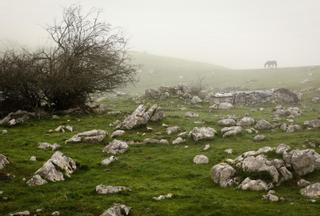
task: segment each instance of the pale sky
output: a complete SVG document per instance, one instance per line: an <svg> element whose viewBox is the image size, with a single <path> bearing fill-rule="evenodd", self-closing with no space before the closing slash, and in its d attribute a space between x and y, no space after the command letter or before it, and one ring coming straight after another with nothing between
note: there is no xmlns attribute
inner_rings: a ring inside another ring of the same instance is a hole
<svg viewBox="0 0 320 216"><path fill-rule="evenodd" d="M78 3L88 10L93 7L103 11L102 19L117 27L121 27L129 38L130 50L144 51L155 54L177 57L206 62L233 68L252 68L261 67L266 60L277 60L280 66L320 65L320 0L314 0L76 0L0 0L0 46L8 46L18 44L31 47L47 45L49 40L44 28L48 24L53 23L54 19L59 18L64 7L74 3Z"/></svg>

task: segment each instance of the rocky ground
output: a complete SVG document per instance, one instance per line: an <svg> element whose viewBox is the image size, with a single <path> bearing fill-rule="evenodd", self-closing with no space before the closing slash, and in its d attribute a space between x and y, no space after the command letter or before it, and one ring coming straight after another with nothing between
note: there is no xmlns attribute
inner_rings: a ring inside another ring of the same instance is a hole
<svg viewBox="0 0 320 216"><path fill-rule="evenodd" d="M320 149L320 104L308 98L294 105L282 105L270 102L257 105L236 104L232 106L221 104L212 105L204 99L191 96L173 95L169 93L162 96L161 100L154 98L132 98L122 97L102 100L105 109L96 114L64 114L38 118L28 114L28 118L18 116L15 120L8 118L0 129L0 215L15 213L19 215L189 215L318 215L319 210L320 184Z"/></svg>

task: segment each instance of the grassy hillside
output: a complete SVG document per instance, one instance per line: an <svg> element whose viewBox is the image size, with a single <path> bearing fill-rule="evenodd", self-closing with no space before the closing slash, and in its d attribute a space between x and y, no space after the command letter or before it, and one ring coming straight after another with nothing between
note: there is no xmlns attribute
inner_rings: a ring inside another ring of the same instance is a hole
<svg viewBox="0 0 320 216"><path fill-rule="evenodd" d="M179 215L190 216L221 216L246 215L251 216L297 215L314 216L319 215L319 201L313 203L299 194L299 189L296 185L296 179L283 184L275 189L279 196L283 196L286 200L276 203L271 203L260 198L267 192L256 192L240 191L233 187L227 188L221 188L213 183L210 177L210 168L226 158L234 158L245 151L257 149L264 146L275 146L281 143L286 143L292 147L303 148L305 138L320 138L319 129L307 130L294 133L285 133L279 130L263 132L268 138L263 142L254 142L251 134L243 134L235 137L223 138L219 135L210 141L193 142L190 138L185 144L175 145L152 144L144 145L131 145L126 153L119 155L119 160L104 168L98 163L108 156L102 152L103 147L112 139L107 138L100 144L81 143L77 144L64 144L64 140L69 138L75 133L96 128L112 132L113 128L108 125L118 119L122 119L137 106L131 99L106 100L105 104L110 104L114 110L123 111L119 116L97 115L71 115L63 116L59 119L36 119L15 128L0 128L8 130L8 134L0 135L0 152L7 156L12 163L0 172L0 190L4 192L0 196L0 215L7 215L11 212L29 210L33 214L37 208L44 209L40 215L48 215L57 210L63 215L88 216L99 215L115 202L122 203L132 207L132 216L175 216ZM262 111L254 111L250 108L240 107L227 111L218 110L214 113L208 113L208 104L202 104L202 107L187 105L178 100L172 99L161 101L145 101L145 103L160 103L167 115L163 121L149 124L153 131L149 131L144 127L128 131L121 139L129 141L140 141L147 137L160 138L165 138L172 141L177 135L167 135L165 128L160 124L178 125L184 130L188 131L198 125L213 127L219 131L220 127L216 124L219 118L228 114L242 116L249 112L256 118L271 119L271 107L267 107ZM28 187L22 178L29 179L38 168L51 156L53 152L37 149L38 142L43 141L62 144L61 152L77 161L78 168L71 178L63 182L50 183L36 187ZM99 184L114 185L122 185L130 187L133 191L112 195L97 195L94 187ZM304 120L313 118L319 114L319 105L305 107L303 116L297 118L296 122L301 124ZM62 124L69 124L74 126L76 131L71 133L48 133L47 131ZM193 165L192 158L198 154L205 154L210 159L209 164L201 165ZM152 197L173 192L174 198L155 202ZM306 175L305 179L315 182L320 181L320 171ZM200 113L200 118L190 119L184 117L186 110ZM233 154L228 155L223 151L227 148L233 148ZM202 150L207 142L212 146L207 152ZM33 162L28 159L34 154L38 160ZM7 178L5 173L10 173L16 178ZM185 111L180 111L177 107L187 107ZM204 122L199 124L194 121Z"/></svg>
<svg viewBox="0 0 320 216"><path fill-rule="evenodd" d="M219 66L198 62L194 62L180 59L158 56L145 53L133 52L131 54L134 63L139 65L140 69L138 73L138 81L134 86L130 86L126 89L131 93L141 93L147 88L154 88L165 85L174 85L180 83L195 85L199 84L199 80L203 80L203 84L209 88L220 88L233 87L257 89L264 89L282 87L286 87L294 89L301 89L320 86L320 66L312 66L274 69L260 69L234 70Z"/></svg>

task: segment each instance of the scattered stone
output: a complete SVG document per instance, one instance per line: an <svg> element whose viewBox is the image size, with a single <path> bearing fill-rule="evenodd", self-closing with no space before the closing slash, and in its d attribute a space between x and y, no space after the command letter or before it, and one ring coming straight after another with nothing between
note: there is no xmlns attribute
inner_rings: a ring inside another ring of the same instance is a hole
<svg viewBox="0 0 320 216"><path fill-rule="evenodd" d="M228 119L222 119L218 121L218 125L226 127L234 126L236 125L236 121L235 120L231 118L226 118Z"/></svg>
<svg viewBox="0 0 320 216"><path fill-rule="evenodd" d="M31 178L31 179L27 181L27 184L30 186L37 186L49 183L39 175L37 174L35 175Z"/></svg>
<svg viewBox="0 0 320 216"><path fill-rule="evenodd" d="M291 147L285 144L279 144L276 149L276 153L279 154L284 154L286 152L291 150Z"/></svg>
<svg viewBox="0 0 320 216"><path fill-rule="evenodd" d="M170 126L172 127L167 127L166 130L167 134L170 135L176 133L180 130L180 127L178 126Z"/></svg>
<svg viewBox="0 0 320 216"><path fill-rule="evenodd" d="M190 104L195 104L202 103L201 97L200 99L198 96L193 96L190 102L192 103Z"/></svg>
<svg viewBox="0 0 320 216"><path fill-rule="evenodd" d="M242 133L242 127L240 126L232 126L230 127L225 127L221 129L221 133L223 134L223 138L233 136L235 136Z"/></svg>
<svg viewBox="0 0 320 216"><path fill-rule="evenodd" d="M73 132L73 127L69 125L61 125L59 126L55 129L53 130L56 132L64 133L68 131L69 132Z"/></svg>
<svg viewBox="0 0 320 216"><path fill-rule="evenodd" d="M8 132L9 131L5 129L0 132L3 134L7 134Z"/></svg>
<svg viewBox="0 0 320 216"><path fill-rule="evenodd" d="M237 125L243 127L250 127L254 125L255 123L255 119L251 117L247 116L246 116L242 118L238 121Z"/></svg>
<svg viewBox="0 0 320 216"><path fill-rule="evenodd" d="M125 141L118 140L114 139L113 141L106 146L104 147L103 152L111 154L116 154L123 153L127 151L129 146L128 145Z"/></svg>
<svg viewBox="0 0 320 216"><path fill-rule="evenodd" d="M41 149L45 150L50 149L53 151L58 150L56 149L60 148L60 145L55 143L54 144L46 143L48 142L43 142L38 144L38 148Z"/></svg>
<svg viewBox="0 0 320 216"><path fill-rule="evenodd" d="M123 204L114 203L113 206L108 209L101 214L100 216L125 216L129 215L131 208Z"/></svg>
<svg viewBox="0 0 320 216"><path fill-rule="evenodd" d="M23 211L17 212L14 213L11 213L10 216L29 216L30 214L31 213L27 210Z"/></svg>
<svg viewBox="0 0 320 216"><path fill-rule="evenodd" d="M118 130L114 131L111 135L111 138L119 137L124 135L125 133L125 131L123 130Z"/></svg>
<svg viewBox="0 0 320 216"><path fill-rule="evenodd" d="M256 123L255 128L255 129L262 130L269 130L273 128L272 124L267 121L263 119L261 120L260 120Z"/></svg>
<svg viewBox="0 0 320 216"><path fill-rule="evenodd" d="M61 118L57 115L52 115L52 119L57 120Z"/></svg>
<svg viewBox="0 0 320 216"><path fill-rule="evenodd" d="M41 185L47 183L47 181L55 182L56 181L64 181L64 176L69 177L71 177L71 175L76 169L76 165L75 161L71 158L66 156L62 153L58 151L56 151L47 162L45 162L41 168L36 171L34 176L26 183L30 186L32 186Z"/></svg>
<svg viewBox="0 0 320 216"><path fill-rule="evenodd" d="M269 188L270 189L266 182L265 182L262 180L261 179L253 180L248 177L242 181L238 187L243 190L260 191L265 190L266 192Z"/></svg>
<svg viewBox="0 0 320 216"><path fill-rule="evenodd" d="M313 128L320 128L320 119L313 119L315 120L305 121L304 124L305 126Z"/></svg>
<svg viewBox="0 0 320 216"><path fill-rule="evenodd" d="M265 195L263 195L263 199L271 202L277 202L281 199L276 195L275 196L276 192L273 190L269 190L267 194Z"/></svg>
<svg viewBox="0 0 320 216"><path fill-rule="evenodd" d="M205 151L209 149L210 148L210 144L206 144L203 149L203 151Z"/></svg>
<svg viewBox="0 0 320 216"><path fill-rule="evenodd" d="M265 138L265 135L263 135L259 134L261 135L257 135L252 139L255 141L259 141L257 142L265 140L266 136Z"/></svg>
<svg viewBox="0 0 320 216"><path fill-rule="evenodd" d="M160 144L160 140L151 138L146 138L145 140L144 138L143 144Z"/></svg>
<svg viewBox="0 0 320 216"><path fill-rule="evenodd" d="M209 162L209 160L207 156L203 155L196 155L193 159L193 163L198 164L208 164Z"/></svg>
<svg viewBox="0 0 320 216"><path fill-rule="evenodd" d="M300 179L297 183L297 186L300 187L305 187L311 184L310 182L304 179Z"/></svg>
<svg viewBox="0 0 320 216"><path fill-rule="evenodd" d="M195 118L199 117L199 114L194 112L189 112L191 111L185 113L185 117L191 118Z"/></svg>
<svg viewBox="0 0 320 216"><path fill-rule="evenodd" d="M9 160L8 159L5 155L1 154L0 155L0 170L4 168L5 166L9 164Z"/></svg>
<svg viewBox="0 0 320 216"><path fill-rule="evenodd" d="M178 134L178 137L187 138L189 136L188 132L184 131L186 132L182 132Z"/></svg>
<svg viewBox="0 0 320 216"><path fill-rule="evenodd" d="M0 121L0 125L7 126L13 126L24 123L27 120L33 117L35 117L35 113L27 112L28 111L17 110L19 111L9 113L8 115L1 120Z"/></svg>
<svg viewBox="0 0 320 216"><path fill-rule="evenodd" d="M117 126L118 129L122 129L127 130L141 126L145 125L150 121L157 121L161 120L165 117L164 113L161 109L157 104L154 104L153 106L148 109L143 105L139 105L135 111L130 115L124 119L124 121Z"/></svg>
<svg viewBox="0 0 320 216"><path fill-rule="evenodd" d="M153 197L153 199L158 201L171 198L173 197L173 194L171 193L167 193L169 194L162 195L156 196L158 197Z"/></svg>
<svg viewBox="0 0 320 216"><path fill-rule="evenodd" d="M196 127L192 129L193 130L189 133L193 140L197 142L197 141L204 140L210 140L214 138L214 136L217 132L216 133L215 129L208 127L199 127L201 128Z"/></svg>
<svg viewBox="0 0 320 216"><path fill-rule="evenodd" d="M169 141L165 139L162 139L158 142L161 144L169 144Z"/></svg>
<svg viewBox="0 0 320 216"><path fill-rule="evenodd" d="M118 160L118 158L112 155L113 156L109 156L111 157L105 159L101 161L101 165L106 166L107 166L113 162L117 160Z"/></svg>
<svg viewBox="0 0 320 216"><path fill-rule="evenodd" d="M109 194L113 194L127 191L131 191L131 189L127 187L123 186L109 186L108 184L108 186L100 184L96 186L96 191L98 194L102 194L104 195Z"/></svg>
<svg viewBox="0 0 320 216"><path fill-rule="evenodd" d="M228 110L232 108L233 108L233 104L232 104L228 102L221 102L223 103L215 104L209 107L210 110L214 109L223 110Z"/></svg>
<svg viewBox="0 0 320 216"><path fill-rule="evenodd" d="M212 167L211 172L211 177L214 182L214 183L218 184L222 187L226 187L231 186L234 184L235 184L235 180L233 179L234 175L235 177L236 171L233 167L226 163L221 163Z"/></svg>
<svg viewBox="0 0 320 216"><path fill-rule="evenodd" d="M31 156L29 160L32 161L37 161L36 156Z"/></svg>
<svg viewBox="0 0 320 216"><path fill-rule="evenodd" d="M107 112L107 115L116 116L116 115L120 115L121 113L121 111L111 111Z"/></svg>
<svg viewBox="0 0 320 216"><path fill-rule="evenodd" d="M184 143L187 141L183 139L184 138L178 137L176 139L172 141L172 144L179 144Z"/></svg>
<svg viewBox="0 0 320 216"><path fill-rule="evenodd" d="M79 133L75 135L71 138L65 141L66 145L68 143L79 143L83 142L90 143L98 143L103 141L107 134L107 132L103 130L98 130L94 129L94 130L87 131Z"/></svg>
<svg viewBox="0 0 320 216"><path fill-rule="evenodd" d="M312 172L319 169L320 167L320 155L312 149L299 150L297 149L295 150L291 150L290 152L286 152L283 154L283 158L286 163L291 165L294 171L300 176L302 176Z"/></svg>
<svg viewBox="0 0 320 216"><path fill-rule="evenodd" d="M225 149L224 152L228 154L232 154L233 153L233 149L229 148L227 149Z"/></svg>
<svg viewBox="0 0 320 216"><path fill-rule="evenodd" d="M60 214L60 212L58 211L54 211L54 213L53 211L51 215L54 216L59 216Z"/></svg>
<svg viewBox="0 0 320 216"><path fill-rule="evenodd" d="M300 125L296 124L291 124L288 126L287 127L285 131L288 133L291 133L302 130L302 127Z"/></svg>
<svg viewBox="0 0 320 216"><path fill-rule="evenodd" d="M306 187L300 190L300 193L304 196L308 198L315 199L320 198L320 183L316 183L309 185Z"/></svg>

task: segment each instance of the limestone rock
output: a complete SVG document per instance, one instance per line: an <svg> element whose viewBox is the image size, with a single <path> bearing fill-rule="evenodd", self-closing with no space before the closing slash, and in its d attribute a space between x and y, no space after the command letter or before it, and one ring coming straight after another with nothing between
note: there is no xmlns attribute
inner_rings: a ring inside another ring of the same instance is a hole
<svg viewBox="0 0 320 216"><path fill-rule="evenodd" d="M222 132L224 138L225 137L235 136L242 133L242 127L240 126L232 126L230 127L226 127L221 129L221 134Z"/></svg>
<svg viewBox="0 0 320 216"><path fill-rule="evenodd" d="M211 177L214 182L214 183L218 184L222 187L226 187L231 186L235 183L233 177L235 176L236 172L236 171L233 167L226 163L221 163L212 167L211 172Z"/></svg>
<svg viewBox="0 0 320 216"><path fill-rule="evenodd" d="M127 191L131 191L131 189L127 187L123 186L112 186L108 185L108 186L100 184L96 186L96 192L99 194L113 194Z"/></svg>
<svg viewBox="0 0 320 216"><path fill-rule="evenodd" d="M262 130L269 130L273 128L272 124L269 122L263 119L258 121L257 122L255 126L255 129Z"/></svg>
<svg viewBox="0 0 320 216"><path fill-rule="evenodd" d="M251 117L247 116L246 116L242 118L238 121L237 125L241 126L242 127L250 127L254 125L255 123L255 119Z"/></svg>
<svg viewBox="0 0 320 216"><path fill-rule="evenodd" d="M119 129L129 130L130 129L145 125L150 121L157 121L162 120L165 116L163 112L160 107L156 104L155 104L149 108L148 108L141 104L136 109L133 113L124 119L117 127Z"/></svg>
<svg viewBox="0 0 320 216"><path fill-rule="evenodd" d="M131 208L123 204L114 203L113 206L108 209L101 214L100 216L125 216L129 215L130 211Z"/></svg>
<svg viewBox="0 0 320 216"><path fill-rule="evenodd" d="M316 182L318 183L316 183L309 185L306 187L300 190L300 193L304 196L308 198L310 198L315 199L320 198L320 183Z"/></svg>
<svg viewBox="0 0 320 216"><path fill-rule="evenodd" d="M176 133L180 130L180 127L178 126L170 126L172 127L167 127L166 131L168 135L170 135Z"/></svg>
<svg viewBox="0 0 320 216"><path fill-rule="evenodd" d="M251 180L248 176L247 178L243 180L239 186L239 188L243 190L260 191L265 190L266 192L269 188L269 187L265 181L259 179L255 180Z"/></svg>
<svg viewBox="0 0 320 216"><path fill-rule="evenodd" d="M265 138L265 135L264 135L258 134L260 135L256 135L253 139L255 141L261 141L265 140L266 136Z"/></svg>
<svg viewBox="0 0 320 216"><path fill-rule="evenodd" d="M320 119L312 119L314 120L305 121L304 124L306 126L313 128L320 128Z"/></svg>
<svg viewBox="0 0 320 216"><path fill-rule="evenodd" d="M227 119L222 119L218 121L218 125L226 127L234 126L236 125L236 121L234 119L230 118L225 118Z"/></svg>
<svg viewBox="0 0 320 216"><path fill-rule="evenodd" d="M106 166L107 166L113 162L117 160L118 160L118 158L112 155L113 156L109 156L111 157L105 159L101 161L101 165Z"/></svg>
<svg viewBox="0 0 320 216"><path fill-rule="evenodd" d="M193 159L193 163L198 164L208 164L209 162L209 160L207 156L203 155L196 155Z"/></svg>
<svg viewBox="0 0 320 216"><path fill-rule="evenodd" d="M31 186L41 185L47 183L44 181L51 181L53 182L58 181L62 181L64 180L64 176L69 177L71 177L71 175L76 169L76 165L75 161L71 158L64 155L63 154L62 152L56 151L51 157L48 161L45 162L41 168L36 171L34 176L26 183Z"/></svg>
<svg viewBox="0 0 320 216"><path fill-rule="evenodd" d="M305 187L311 184L310 182L304 179L300 179L297 183L297 186L300 187Z"/></svg>
<svg viewBox="0 0 320 216"><path fill-rule="evenodd" d="M312 172L316 170L320 169L320 155L312 149L299 150L297 149L283 154L283 158L286 163L292 166L293 170L300 176L302 176Z"/></svg>
<svg viewBox="0 0 320 216"><path fill-rule="evenodd" d="M185 113L185 117L191 118L195 118L199 117L199 114L194 112L189 112L191 111Z"/></svg>
<svg viewBox="0 0 320 216"><path fill-rule="evenodd" d="M125 131L123 130L118 130L114 131L111 135L111 138L119 137L124 135L125 133Z"/></svg>
<svg viewBox="0 0 320 216"><path fill-rule="evenodd" d="M50 149L53 151L58 150L56 149L60 148L60 145L56 144L57 143L52 144L45 142L40 143L38 144L38 148L41 149L45 150Z"/></svg>
<svg viewBox="0 0 320 216"><path fill-rule="evenodd" d="M9 160L8 159L5 155L1 154L0 155L0 170L4 168L5 166L9 164Z"/></svg>
<svg viewBox="0 0 320 216"><path fill-rule="evenodd" d="M126 142L119 140L114 139L113 141L106 146L105 147L103 150L103 152L111 154L116 154L123 153L127 151L129 146L128 145Z"/></svg>
<svg viewBox="0 0 320 216"><path fill-rule="evenodd" d="M107 132L103 130L98 130L94 129L94 130L87 131L79 133L75 135L71 138L65 141L67 142L64 143L79 143L83 142L92 143L98 143L103 141L107 134Z"/></svg>
<svg viewBox="0 0 320 216"><path fill-rule="evenodd" d="M189 134L191 134L190 135L194 141L204 140L208 140L213 139L216 132L213 128L207 127L199 127L201 128L196 127L191 130Z"/></svg>
<svg viewBox="0 0 320 216"><path fill-rule="evenodd" d="M187 142L183 139L184 138L179 137L176 138L176 139L172 141L172 144L179 144Z"/></svg>

